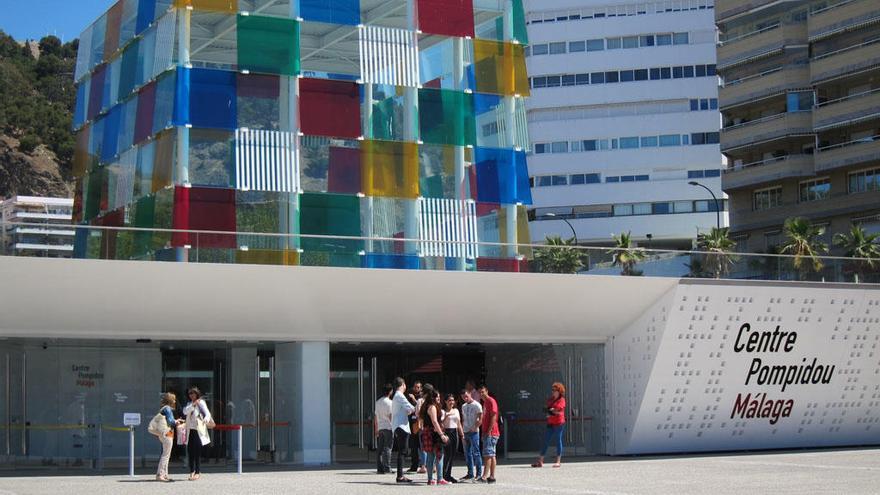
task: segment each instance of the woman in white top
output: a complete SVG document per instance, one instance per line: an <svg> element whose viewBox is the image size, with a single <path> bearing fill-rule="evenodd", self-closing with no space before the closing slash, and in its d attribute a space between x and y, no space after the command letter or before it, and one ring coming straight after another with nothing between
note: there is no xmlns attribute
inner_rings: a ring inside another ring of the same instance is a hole
<svg viewBox="0 0 880 495"><path fill-rule="evenodd" d="M444 447L444 472L442 477L449 483L457 483L456 478L452 476L452 467L454 458L457 453L460 439L463 440L464 435L459 411L456 407L456 402L453 394L446 394L443 405L443 416L442 425L444 429L444 433L448 436L449 441Z"/></svg>
<svg viewBox="0 0 880 495"><path fill-rule="evenodd" d="M203 399L200 391L197 387L193 387L188 390L188 396L190 401L183 410L183 412L186 418L185 425L187 432L187 451L189 463L190 475L189 480L196 480L200 478L200 469L201 453L202 447L210 443L210 438L208 431L207 424L212 421L210 413Z"/></svg>

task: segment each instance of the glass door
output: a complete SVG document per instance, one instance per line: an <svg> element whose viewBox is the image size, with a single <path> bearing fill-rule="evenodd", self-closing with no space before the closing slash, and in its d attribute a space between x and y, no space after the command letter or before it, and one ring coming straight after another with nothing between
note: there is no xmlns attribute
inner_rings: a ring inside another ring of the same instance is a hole
<svg viewBox="0 0 880 495"><path fill-rule="evenodd" d="M331 401L331 427L333 458L335 462L363 462L371 459L371 450L375 449L372 426L374 395L377 360L375 356L344 353L331 353L331 371L330 375Z"/></svg>
<svg viewBox="0 0 880 495"><path fill-rule="evenodd" d="M258 459L267 462L274 462L274 457L276 450L276 440L279 430L289 431L288 425L275 422L275 363L274 352L266 351L261 351L256 358L256 369L257 373L255 386L257 393L257 415L256 432ZM287 438L287 435L280 435L281 438Z"/></svg>

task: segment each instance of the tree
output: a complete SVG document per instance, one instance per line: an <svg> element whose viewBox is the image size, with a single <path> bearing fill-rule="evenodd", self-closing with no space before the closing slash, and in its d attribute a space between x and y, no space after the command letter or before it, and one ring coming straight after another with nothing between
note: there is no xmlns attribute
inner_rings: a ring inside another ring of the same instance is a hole
<svg viewBox="0 0 880 495"><path fill-rule="evenodd" d="M873 270L880 265L880 234L869 234L859 225L853 224L849 233L840 233L836 234L833 240L834 245L843 249L847 257L858 258L853 263L854 280L858 284L860 275L867 270Z"/></svg>
<svg viewBox="0 0 880 495"><path fill-rule="evenodd" d="M812 225L807 219L800 217L794 217L786 220L783 229L786 241L779 251L783 254L793 255L793 267L800 272L802 281L806 279L810 272L820 272L825 265L819 255L828 252L828 246L819 239L825 232L825 228Z"/></svg>
<svg viewBox="0 0 880 495"><path fill-rule="evenodd" d="M645 259L646 255L644 249L635 247L631 237L631 231L614 236L615 248L607 252L612 255L613 265L621 267L621 275L626 276L639 276L644 273L635 269L636 264Z"/></svg>
<svg viewBox="0 0 880 495"><path fill-rule="evenodd" d="M708 234L699 233L697 240L698 249L707 253L704 257L703 268L709 270L717 280L728 273L737 259L731 254L737 244L729 236L729 228L721 228L713 227Z"/></svg>
<svg viewBox="0 0 880 495"><path fill-rule="evenodd" d="M580 271L585 267L584 256L580 250L574 248L574 239L564 240L559 236L548 236L545 240L546 247L539 248L536 252L534 258L541 272L548 273L557 273L574 274Z"/></svg>

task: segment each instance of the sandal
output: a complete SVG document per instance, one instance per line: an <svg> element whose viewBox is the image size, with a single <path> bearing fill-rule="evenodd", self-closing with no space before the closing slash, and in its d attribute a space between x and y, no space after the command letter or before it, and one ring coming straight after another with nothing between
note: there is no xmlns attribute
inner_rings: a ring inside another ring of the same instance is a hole
<svg viewBox="0 0 880 495"><path fill-rule="evenodd" d="M556 463L551 467L555 468L559 468L561 467L561 463Z"/></svg>
<svg viewBox="0 0 880 495"><path fill-rule="evenodd" d="M531 463L531 467L536 468L541 468L543 467L543 463L541 462L536 462L532 464Z"/></svg>

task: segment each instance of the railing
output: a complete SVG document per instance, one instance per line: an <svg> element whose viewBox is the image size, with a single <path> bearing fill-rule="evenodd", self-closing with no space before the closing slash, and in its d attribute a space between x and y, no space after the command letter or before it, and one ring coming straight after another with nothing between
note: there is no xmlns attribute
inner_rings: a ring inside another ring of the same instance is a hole
<svg viewBox="0 0 880 495"><path fill-rule="evenodd" d="M488 272L578 273L584 275L638 275L667 277L854 282L880 283L880 265L873 260L828 256L817 257L822 266L819 270L811 270L812 263L787 255L658 250L648 246L628 249L591 246L550 246L544 244L430 240L389 237L371 237L138 228L120 227L76 226L79 235L75 257L107 260L276 265L294 265L378 269L393 269ZM618 263L615 254L636 254L632 263ZM143 243L141 252L134 249L135 238ZM21 253L0 251L0 255L15 256ZM59 263L74 263L78 261L54 260ZM568 238L568 229L559 232ZM425 255L429 247L433 255Z"/></svg>

